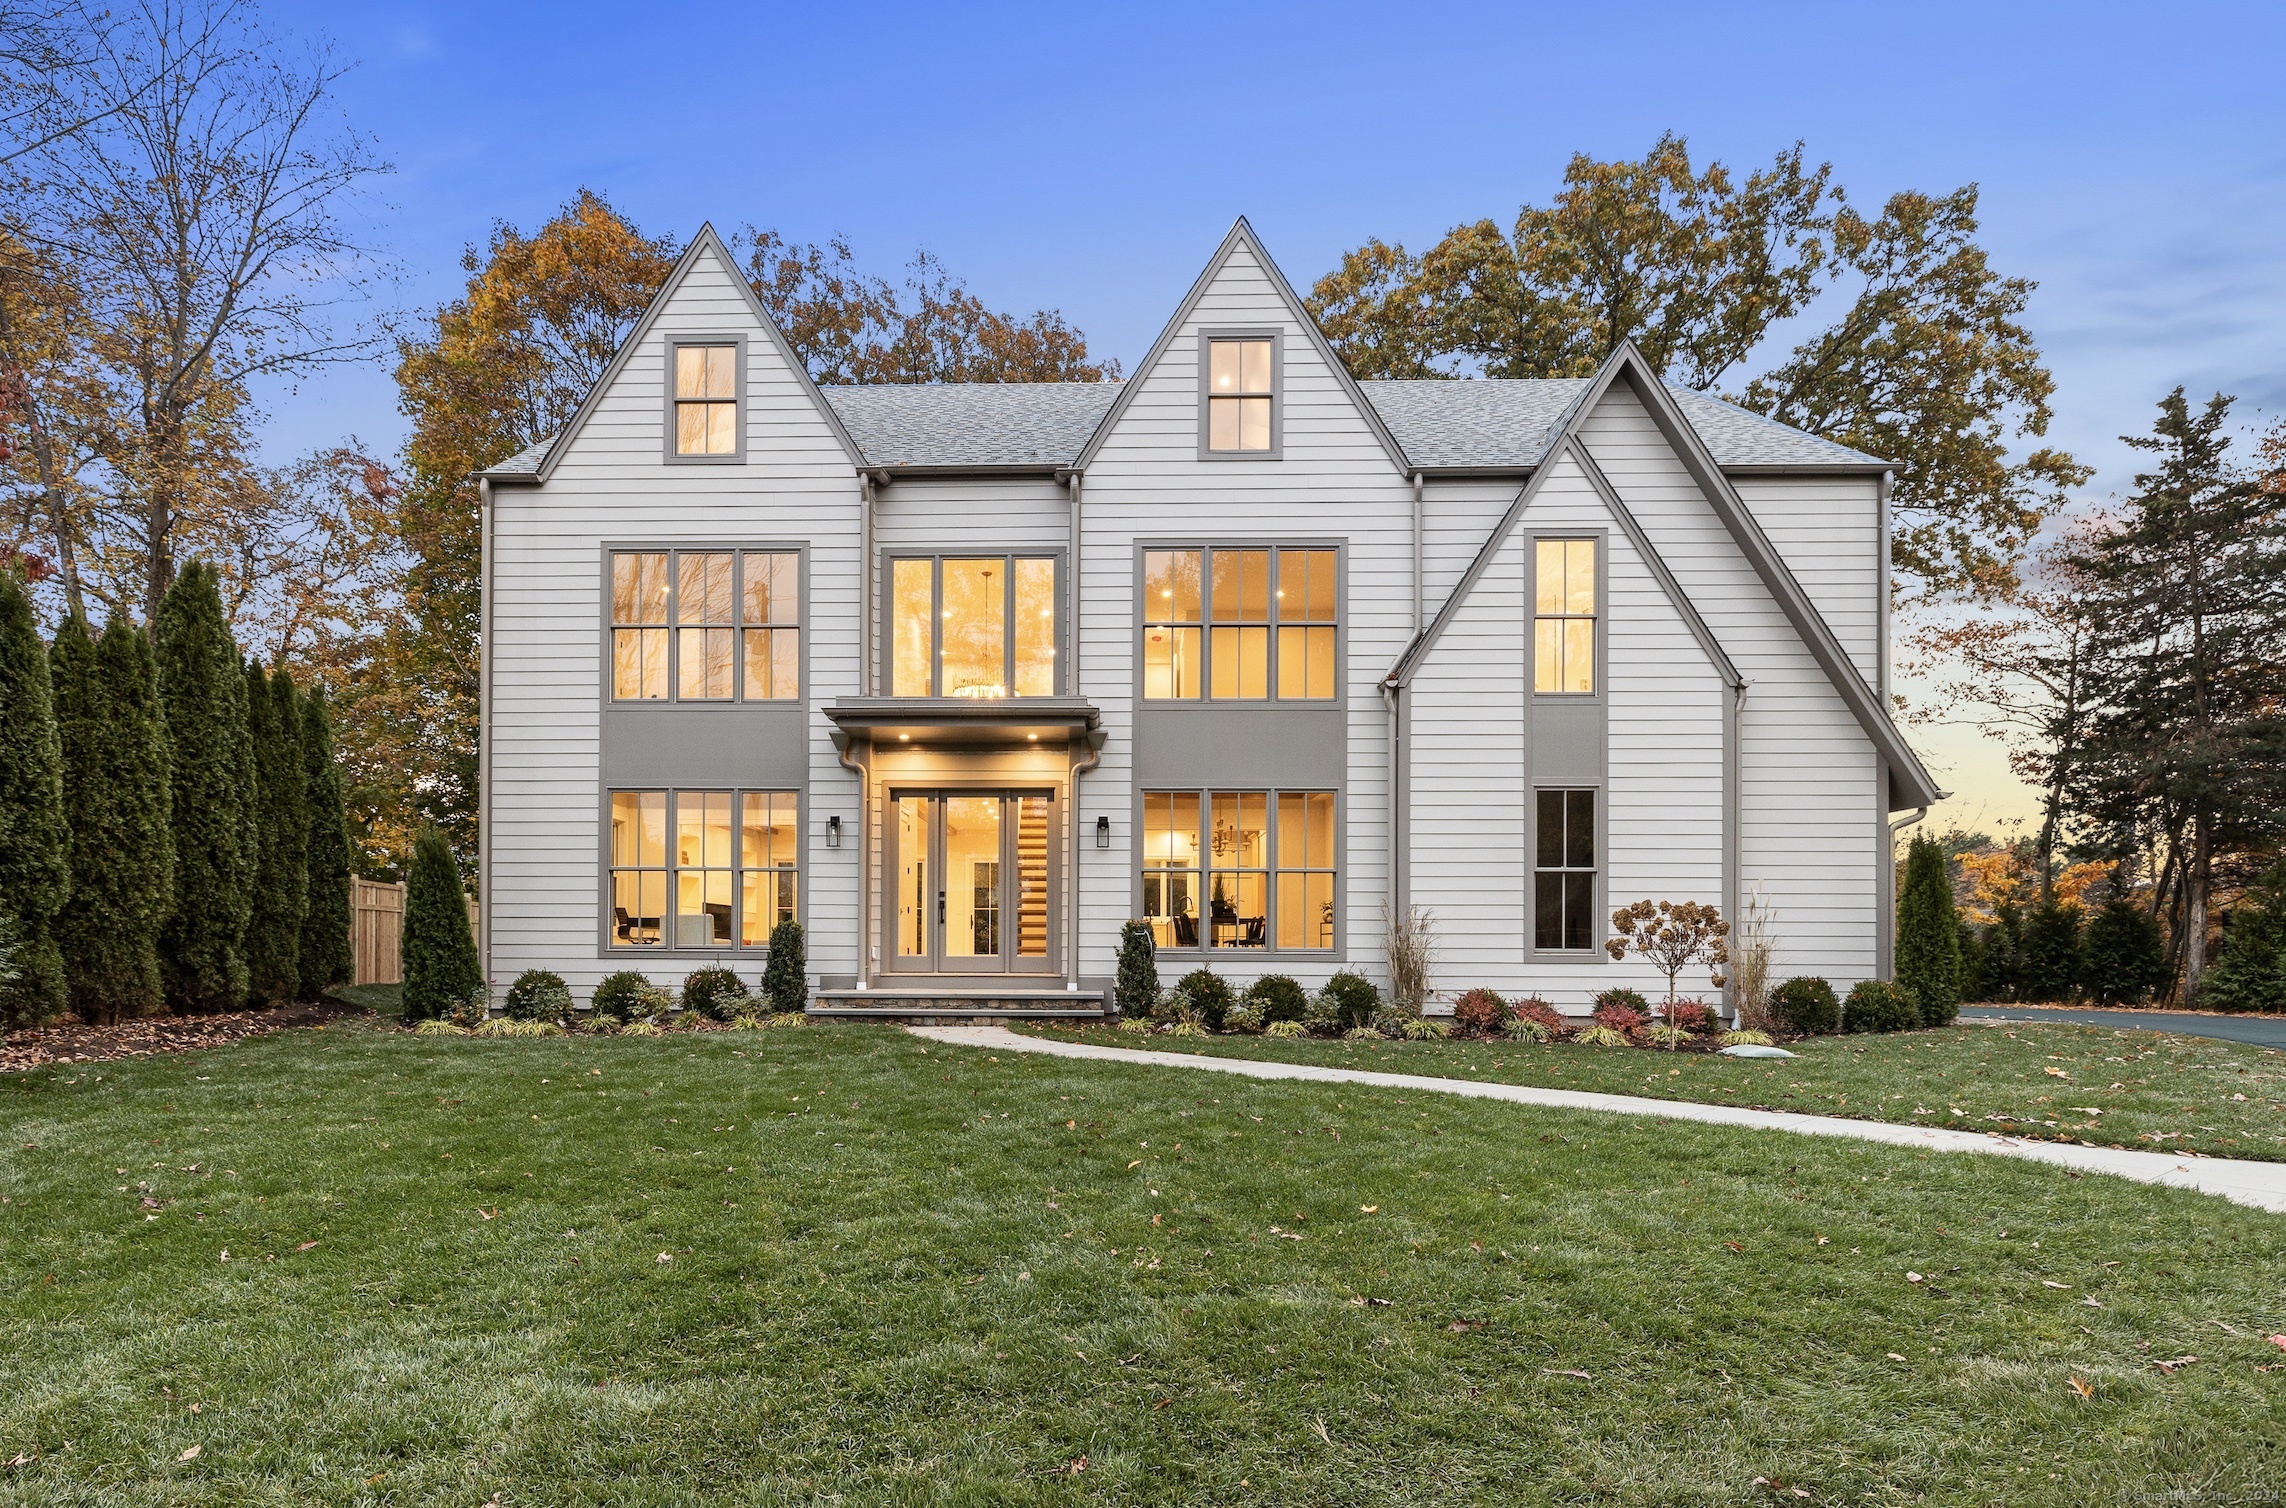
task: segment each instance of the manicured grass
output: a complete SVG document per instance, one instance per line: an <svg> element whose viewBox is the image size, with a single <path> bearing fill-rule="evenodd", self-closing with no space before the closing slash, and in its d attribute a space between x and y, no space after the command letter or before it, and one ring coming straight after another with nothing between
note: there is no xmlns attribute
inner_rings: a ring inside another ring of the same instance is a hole
<svg viewBox="0 0 2286 1508"><path fill-rule="evenodd" d="M867 1026L638 1039L443 1040L341 1024L184 1057L44 1069L0 1080L0 1463L0 1503L1586 1503L1838 1502L2073 1504L2172 1494L2255 1502L2285 1470L2286 1354L2260 1337L2286 1330L2286 1220L2192 1194L2012 1162L1334 1086L1278 1084L952 1048Z"/></svg>
<svg viewBox="0 0 2286 1508"><path fill-rule="evenodd" d="M341 985L332 988L325 993L330 997L387 1017L401 1017L403 1011L402 984Z"/></svg>
<svg viewBox="0 0 2286 1508"><path fill-rule="evenodd" d="M2065 1024L2008 1025L1820 1038L1789 1045L1794 1060L1741 1060L1712 1054L1480 1041L1409 1042L1134 1035L1108 1028L1040 1028L1041 1035L1115 1046L1505 1082L1989 1131L2149 1150L2191 1150L2235 1158L2286 1160L2286 1052L2208 1039Z"/></svg>

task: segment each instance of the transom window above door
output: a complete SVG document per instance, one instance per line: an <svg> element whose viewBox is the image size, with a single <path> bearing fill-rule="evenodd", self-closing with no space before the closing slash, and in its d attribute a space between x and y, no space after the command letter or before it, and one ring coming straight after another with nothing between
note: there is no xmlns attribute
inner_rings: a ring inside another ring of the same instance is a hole
<svg viewBox="0 0 2286 1508"><path fill-rule="evenodd" d="M1337 696L1339 558L1337 550L1322 547L1150 549L1144 552L1141 615L1143 693L1145 700L1330 700Z"/></svg>
<svg viewBox="0 0 2286 1508"><path fill-rule="evenodd" d="M955 697L977 699L1051 696L1057 694L1060 627L1056 557L1015 555L895 557L890 562L890 695L901 697Z"/></svg>
<svg viewBox="0 0 2286 1508"><path fill-rule="evenodd" d="M749 550L613 551L610 561L610 647L612 695L615 700L736 701L786 701L800 697L800 558L798 552Z"/></svg>

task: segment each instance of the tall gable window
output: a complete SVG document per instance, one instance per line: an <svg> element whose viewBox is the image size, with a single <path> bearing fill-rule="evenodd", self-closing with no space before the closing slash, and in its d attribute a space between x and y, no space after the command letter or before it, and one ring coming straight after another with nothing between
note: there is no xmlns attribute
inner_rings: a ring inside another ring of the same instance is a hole
<svg viewBox="0 0 2286 1508"><path fill-rule="evenodd" d="M1213 454L1269 454L1275 449L1276 343L1269 335L1206 338L1206 452Z"/></svg>
<svg viewBox="0 0 2286 1508"><path fill-rule="evenodd" d="M670 458L688 460L738 460L743 452L738 379L743 354L739 341L682 341L670 341Z"/></svg>
<svg viewBox="0 0 2286 1508"><path fill-rule="evenodd" d="M1534 691L1539 694L1586 695L1596 692L1597 542L1593 539L1542 539L1536 540L1534 649L1535 659Z"/></svg>
<svg viewBox="0 0 2286 1508"><path fill-rule="evenodd" d="M611 693L614 700L676 700L685 702L784 701L800 697L799 554L792 551L662 550L611 553L610 628Z"/></svg>

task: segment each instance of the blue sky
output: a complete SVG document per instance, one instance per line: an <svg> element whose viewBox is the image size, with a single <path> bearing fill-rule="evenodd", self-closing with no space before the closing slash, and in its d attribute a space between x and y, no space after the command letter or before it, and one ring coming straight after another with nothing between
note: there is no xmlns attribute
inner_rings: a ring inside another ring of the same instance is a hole
<svg viewBox="0 0 2286 1508"><path fill-rule="evenodd" d="M1752 167L1799 137L1863 205L1898 189L1983 185L1984 240L2000 270L2039 281L2030 317L2059 381L2052 439L2100 467L2091 497L2123 487L2131 464L2116 435L2147 428L2155 401L2173 384L2237 394L2250 420L2286 405L2286 6L1805 5L631 6L559 1L546 5L269 5L265 14L287 36L328 35L358 66L343 85L343 109L393 163L370 234L402 267L394 301L416 309L452 295L460 250L500 219L531 226L584 185L601 190L649 231L762 224L804 241L839 232L884 273L924 246L998 307L1060 309L1102 354L1138 358L1234 215L1246 213L1299 285L1369 234L1425 246L1450 225L1548 198L1571 152L1636 156L1665 128L1687 135L1696 154ZM267 397L271 460L351 434L388 449L403 432L383 370L332 372ZM1917 735L1964 793L1956 817L2021 810L2002 768L1970 734Z"/></svg>

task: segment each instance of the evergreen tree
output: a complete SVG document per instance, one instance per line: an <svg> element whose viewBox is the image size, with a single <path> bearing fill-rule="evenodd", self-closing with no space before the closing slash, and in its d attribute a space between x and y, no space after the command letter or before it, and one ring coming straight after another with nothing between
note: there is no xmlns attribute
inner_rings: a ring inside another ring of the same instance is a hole
<svg viewBox="0 0 2286 1508"><path fill-rule="evenodd" d="M336 760L330 712L322 685L316 685L301 701L302 752L305 775L305 802L308 818L306 861L307 887L298 959L302 997L315 1000L330 986L349 982L355 972L351 938L351 855L340 771Z"/></svg>
<svg viewBox="0 0 2286 1508"><path fill-rule="evenodd" d="M2070 999L2083 973L2081 954L2081 909L2075 905L2052 900L2036 909L2024 924L2017 951L2016 980L2020 1000L2052 1002Z"/></svg>
<svg viewBox="0 0 2286 1508"><path fill-rule="evenodd" d="M254 753L248 732L245 684L210 566L196 559L186 564L162 599L155 625L158 683L169 752L176 883L174 901L160 940L162 981L171 1002L186 1009L236 1009L247 997L248 975L244 948L257 856L254 821Z"/></svg>
<svg viewBox="0 0 2286 1508"><path fill-rule="evenodd" d="M0 983L0 1025L36 1024L58 1013L66 1003L65 976L54 928L71 890L59 740L48 657L21 581L12 569L0 568L0 914L15 939L14 978Z"/></svg>
<svg viewBox="0 0 2286 1508"><path fill-rule="evenodd" d="M1155 941L1150 922L1131 919L1122 925L1114 996L1117 1009L1122 1016L1137 1019L1148 1017L1158 1005L1160 992L1155 960Z"/></svg>
<svg viewBox="0 0 2286 1508"><path fill-rule="evenodd" d="M2101 1005L2135 1004L2166 985L2169 973L2160 925L2141 905L2125 895L2114 895L2090 921L2086 930L2083 953L2084 981L2089 996Z"/></svg>
<svg viewBox="0 0 2286 1508"><path fill-rule="evenodd" d="M1964 918L1957 928L1963 1003L1969 1003L1989 998L1984 992L1988 968L1984 935Z"/></svg>
<svg viewBox="0 0 2286 1508"><path fill-rule="evenodd" d="M806 944L804 931L799 923L789 918L777 923L770 934L767 957L760 992L774 1013L791 1013L803 1010L807 1003Z"/></svg>
<svg viewBox="0 0 2286 1508"><path fill-rule="evenodd" d="M2219 955L2192 1004L2229 1013L2286 1011L2286 864L2279 865L2250 887L2228 914Z"/></svg>
<svg viewBox="0 0 2286 1508"><path fill-rule="evenodd" d="M81 620L68 616L58 631L52 655L72 869L72 902L57 925L72 1008L86 1020L104 1022L156 1012L162 1004L156 939L173 897L173 866L166 740L159 712L152 651L146 636L116 617L97 643L90 643Z"/></svg>
<svg viewBox="0 0 2286 1508"><path fill-rule="evenodd" d="M299 989L298 951L307 893L306 863L307 817L304 801L306 778L301 748L299 702L284 666L267 677L258 662L246 666L250 734L255 752L259 842L253 904L246 940L250 1002L262 1005L293 998Z"/></svg>
<svg viewBox="0 0 2286 1508"><path fill-rule="evenodd" d="M1894 967L1896 982L1908 988L1920 1006L1923 1026L1949 1025L1957 1016L1961 992L1961 963L1958 921L1944 847L1934 838L1924 834L1914 838L1909 847L1905 878L1898 901Z"/></svg>
<svg viewBox="0 0 2286 1508"><path fill-rule="evenodd" d="M486 987L468 917L460 873L444 833L432 826L424 829L416 842L409 877L401 943L404 1017L408 1020L430 1019L455 1011Z"/></svg>
<svg viewBox="0 0 2286 1508"><path fill-rule="evenodd" d="M1980 998L1987 1001L2011 1001L2019 998L2019 967L2023 924L2020 910L2014 902L2002 901L1995 905L1995 919L1984 931L1981 942L1981 966L1977 991Z"/></svg>

